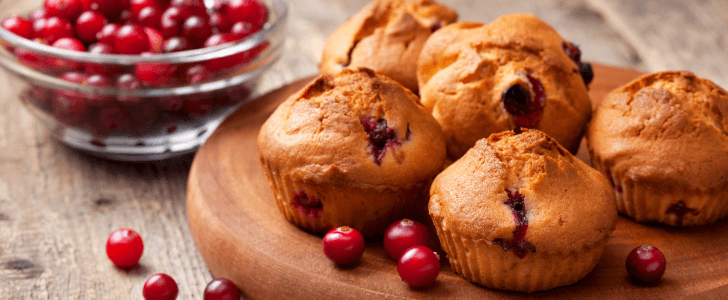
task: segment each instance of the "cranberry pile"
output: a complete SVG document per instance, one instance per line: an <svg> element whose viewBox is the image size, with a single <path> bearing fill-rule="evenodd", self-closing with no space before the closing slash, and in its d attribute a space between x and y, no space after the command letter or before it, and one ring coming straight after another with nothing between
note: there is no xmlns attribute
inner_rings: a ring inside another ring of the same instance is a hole
<svg viewBox="0 0 728 300"><path fill-rule="evenodd" d="M246 86L191 96L175 96L146 98L124 95L124 91L132 92L147 87L166 87L201 83L227 74L252 61L269 44L264 42L255 48L239 53L194 64L174 64L163 62L145 62L130 66L77 61L46 56L21 48L6 47L23 65L77 84L98 88L109 88L121 91L122 95L93 94L31 86L22 96L23 100L52 115L59 121L67 125L86 129L96 136L106 136L111 134L142 135L163 130L171 132L178 128L175 124L199 118L221 108L230 107L246 99L250 92ZM101 54L147 55L168 53L217 46L241 40L262 29L268 18L268 8L258 0L217 0L209 10L202 0L46 0L43 7L35 11L27 18L15 16L3 20L1 26L21 37L60 49Z"/></svg>
<svg viewBox="0 0 728 300"><path fill-rule="evenodd" d="M430 241L428 231L422 223L407 219L403 219L390 225L384 235L384 248L390 257L398 261L397 270L401 280L413 287L423 287L434 283L440 271L439 255L428 248ZM365 240L359 231L348 226L342 226L330 230L324 237L322 242L324 254L337 265L350 266L358 263L364 252Z"/></svg>

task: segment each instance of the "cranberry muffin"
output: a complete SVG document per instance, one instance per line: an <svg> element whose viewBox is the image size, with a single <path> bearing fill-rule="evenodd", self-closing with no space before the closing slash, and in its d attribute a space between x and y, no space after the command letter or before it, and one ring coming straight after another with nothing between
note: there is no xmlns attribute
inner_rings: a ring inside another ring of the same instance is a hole
<svg viewBox="0 0 728 300"><path fill-rule="evenodd" d="M552 137L572 153L577 151L586 125L591 115L591 104L586 87L593 77L590 64L581 62L579 48L565 40L547 24L530 14L514 14L500 17L487 25L465 22L448 25L434 33L426 43L420 55L417 73L422 102L440 123L447 140L449 158L454 160L460 157L480 139L499 132L524 128L538 129Z"/></svg>
<svg viewBox="0 0 728 300"><path fill-rule="evenodd" d="M418 89L416 73L416 62L424 43L431 34L438 29L457 20L457 13L452 9L444 5L431 0L412 0L407 2L400 0L374 0L334 31L325 43L322 60L319 65L322 74L333 75L346 68L367 67L392 78L416 93Z"/></svg>
<svg viewBox="0 0 728 300"><path fill-rule="evenodd" d="M444 250L453 269L465 279L490 288L522 292L532 292L573 284L587 275L599 261L611 233L615 228L618 214L610 184L603 175L573 156L555 141L540 131L527 129L519 135L511 131L495 134L486 139L482 139L461 158L438 175L432 184L430 192L429 212Z"/></svg>
<svg viewBox="0 0 728 300"><path fill-rule="evenodd" d="M588 145L593 166L606 174L613 184L618 210L640 222L655 222L675 226L695 226L708 224L725 217L728 212L728 133L728 93L711 81L699 78L690 72L680 71L669 71L645 75L609 93L595 110L594 118L589 126L587 133Z"/></svg>
<svg viewBox="0 0 728 300"><path fill-rule="evenodd" d="M310 232L323 233L332 228L345 225L358 229L366 236L380 235L392 222L405 217L411 218L426 211L427 195L431 181L443 168L446 152L444 137L436 121L419 103L417 98L412 92L385 76L376 74L368 69L346 69L333 77L322 76L283 102L262 126L257 142L261 162L280 210L289 221Z"/></svg>

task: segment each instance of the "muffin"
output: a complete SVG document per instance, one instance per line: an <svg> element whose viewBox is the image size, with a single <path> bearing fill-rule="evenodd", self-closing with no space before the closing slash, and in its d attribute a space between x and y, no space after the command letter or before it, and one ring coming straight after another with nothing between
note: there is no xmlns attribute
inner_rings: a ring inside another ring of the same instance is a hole
<svg viewBox="0 0 728 300"><path fill-rule="evenodd" d="M429 212L444 250L453 269L465 279L490 288L522 292L545 290L574 283L586 276L596 265L616 224L617 212L610 184L603 175L573 156L555 141L540 131L527 129L519 135L511 131L496 134L481 140L461 158L436 177L430 191Z"/></svg>
<svg viewBox="0 0 728 300"><path fill-rule="evenodd" d="M627 215L639 222L655 222L675 226L697 226L712 223L726 216L728 212L728 93L709 80L702 79L689 72L681 71L670 71L645 75L609 93L595 110L594 118L587 131L588 146L593 166L604 173L612 182L619 212Z"/></svg>
<svg viewBox="0 0 728 300"><path fill-rule="evenodd" d="M422 47L429 36L438 29L457 20L457 13L452 9L444 5L431 0L414 0L406 2L401 0L374 0L334 31L327 40L324 47L323 56L319 66L322 74L333 75L346 68L367 67L392 78L416 93L418 89L416 73L416 63Z"/></svg>
<svg viewBox="0 0 728 300"><path fill-rule="evenodd" d="M289 221L308 231L322 233L332 228L345 225L358 229L366 236L380 235L394 221L426 211L427 195L431 181L443 168L446 152L444 137L436 121L419 103L417 98L412 92L385 76L376 74L367 68L345 70L333 77L322 76L283 102L262 126L257 142L261 162L280 210Z"/></svg>
<svg viewBox="0 0 728 300"><path fill-rule="evenodd" d="M564 40L547 24L530 14L516 14L503 16L487 25L465 22L448 25L434 33L426 43L419 58L417 74L419 82L421 101L440 123L447 140L449 158L454 160L460 157L480 139L499 132L524 128L538 129L552 137L572 153L576 152L587 123L591 115L591 104L586 87L593 77L590 65L581 62L578 47Z"/></svg>

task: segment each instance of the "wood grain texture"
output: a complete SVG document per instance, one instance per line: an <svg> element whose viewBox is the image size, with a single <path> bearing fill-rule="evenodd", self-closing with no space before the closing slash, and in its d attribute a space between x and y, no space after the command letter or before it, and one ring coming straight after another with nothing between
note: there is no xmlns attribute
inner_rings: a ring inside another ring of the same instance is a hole
<svg viewBox="0 0 728 300"><path fill-rule="evenodd" d="M176 279L180 288L180 299L199 299L203 289L212 276L195 246L188 226L184 202L186 185L192 156L148 164L119 163L92 158L70 149L53 140L43 126L22 107L17 96L6 84L7 73L0 70L0 299L141 299L141 287L146 278L156 272L166 272ZM442 0L460 12L462 20L489 22L501 14L515 12L532 12L550 23L567 38L582 46L585 59L652 71L670 67L664 63L676 63L725 86L724 63L728 58L724 44L711 44L710 39L725 39L726 17L725 1L691 1L688 7L678 1L662 1L658 8L644 6L641 1L622 1L574 0L526 0L522 1ZM315 74L325 38L347 18L366 4L369 0L291 0L289 31L283 56L262 79L258 93L262 94L300 78ZM121 227L134 228L142 234L146 247L140 268L126 272L114 268L105 256L104 244L109 232ZM672 17L669 22L662 21L667 15L692 11L696 18ZM658 56L663 63L652 64L652 56ZM2 0L1 4L18 0ZM646 43L650 50L642 49Z"/></svg>
<svg viewBox="0 0 728 300"><path fill-rule="evenodd" d="M375 297L408 298L472 298L505 299L524 295L491 290L469 283L453 272L445 260L439 277L434 285L424 289L412 289L398 279L395 262L389 258L380 243L369 241L359 265L345 268L336 267L325 257L321 248L321 237L302 231L283 217L274 200L258 158L256 142L260 126L283 100L311 80L305 78L261 98L255 103L236 112L216 131L197 155L192 165L188 185L187 203L190 226L199 250L214 274L235 281L250 299L363 299ZM597 267L584 279L574 285L528 295L539 298L595 298L610 295L621 298L636 299L659 295L671 298L700 294L708 297L718 295L728 287L728 252L723 250L728 244L728 222L720 222L711 226L692 229L677 229L640 224L620 216L617 227ZM659 284L651 287L638 286L629 281L624 265L628 252L645 242L660 248L668 259L667 271ZM628 82L641 74L635 71L595 65L596 78L589 94L596 103L610 90ZM588 153L580 151L579 158L588 162Z"/></svg>

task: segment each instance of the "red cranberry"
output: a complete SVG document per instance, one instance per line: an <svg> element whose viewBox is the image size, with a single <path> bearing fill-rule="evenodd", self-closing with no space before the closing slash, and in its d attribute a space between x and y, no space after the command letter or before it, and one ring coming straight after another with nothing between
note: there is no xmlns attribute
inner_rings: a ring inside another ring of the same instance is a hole
<svg viewBox="0 0 728 300"><path fill-rule="evenodd" d="M14 56L18 59L19 62L26 66L36 70L41 70L49 67L53 65L54 60L51 58L23 48L15 48L13 51ZM32 41L42 44L47 44L44 40L37 38Z"/></svg>
<svg viewBox="0 0 728 300"><path fill-rule="evenodd" d="M385 119L380 119L376 121L370 117L363 117L360 121L365 131L369 136L369 143L368 147L371 151L370 154L372 154L376 163L379 165L386 154L386 149L390 147L392 148L401 145L398 140L396 132L391 128L389 128Z"/></svg>
<svg viewBox="0 0 728 300"><path fill-rule="evenodd" d="M144 84L148 86L161 86L167 84L173 78L176 68L173 64L160 62L145 62L143 63L139 63L135 65L135 73L137 78ZM143 53L145 55L151 53Z"/></svg>
<svg viewBox="0 0 728 300"><path fill-rule="evenodd" d="M153 6L149 6L142 9L136 17L137 23L138 25L148 27L153 27L158 28L160 25L162 15L162 11L157 7Z"/></svg>
<svg viewBox="0 0 728 300"><path fill-rule="evenodd" d="M183 103L183 111L190 117L201 117L207 114L212 110L212 106L211 99L206 98L202 97L192 97L184 100Z"/></svg>
<svg viewBox="0 0 728 300"><path fill-rule="evenodd" d="M501 245L505 252L513 248L516 256L523 259L530 249L532 253L536 251L536 247L525 239L528 226L527 211L525 207L525 198L520 192L516 191L514 192L507 190L508 199L504 202L511 210L516 226L513 232L513 238L509 240L505 239L495 239L493 242Z"/></svg>
<svg viewBox="0 0 728 300"><path fill-rule="evenodd" d="M129 10L123 10L115 21L117 23L125 25L128 24L132 24L135 19L135 15Z"/></svg>
<svg viewBox="0 0 728 300"><path fill-rule="evenodd" d="M223 278L216 278L210 282L207 286L204 291L204 300L239 300L241 296L240 290L238 288L233 282L227 279Z"/></svg>
<svg viewBox="0 0 728 300"><path fill-rule="evenodd" d="M126 91L132 91L140 89L142 87L142 83L132 74L123 74L117 78L116 85L122 95L117 96L120 103L130 106L134 105L142 101L140 97L128 95L123 94Z"/></svg>
<svg viewBox="0 0 728 300"><path fill-rule="evenodd" d="M326 256L335 263L339 265L350 265L359 261L363 254L365 242L363 237L359 231L353 228L346 226L342 226L330 230L323 238L323 251Z"/></svg>
<svg viewBox="0 0 728 300"><path fill-rule="evenodd" d="M114 46L118 53L123 54L132 54L136 55L150 50L150 43L149 38L142 27L134 25L124 25L114 34Z"/></svg>
<svg viewBox="0 0 728 300"><path fill-rule="evenodd" d="M191 84L195 84L199 83L204 82L211 78L211 75L206 69L203 65L195 65L186 70L185 79L187 83Z"/></svg>
<svg viewBox="0 0 728 300"><path fill-rule="evenodd" d="M412 287L421 287L433 284L439 274L440 268L439 256L427 247L421 245L417 245L410 248L402 255L397 264L397 270L400 278Z"/></svg>
<svg viewBox="0 0 728 300"><path fill-rule="evenodd" d="M514 118L517 132L521 128L534 128L538 127L540 117L543 111L543 107L546 97L542 83L529 74L525 75L531 86L531 91L520 84L516 84L509 87L504 91L501 97L504 107Z"/></svg>
<svg viewBox="0 0 728 300"><path fill-rule="evenodd" d="M148 38L150 47L149 51L153 53L162 53L163 49L164 39L163 35L157 30L151 27L144 27L144 31L146 34Z"/></svg>
<svg viewBox="0 0 728 300"><path fill-rule="evenodd" d="M86 11L90 10L92 11L96 11L104 15L108 19L113 19L117 18L125 8L122 1L116 0L83 0L83 10Z"/></svg>
<svg viewBox="0 0 728 300"><path fill-rule="evenodd" d="M234 35L239 39L243 39L249 36L258 31L256 27L249 23L241 21L234 24L231 28L231 33Z"/></svg>
<svg viewBox="0 0 728 300"><path fill-rule="evenodd" d="M3 20L1 26L5 29L13 33L26 39L33 39L34 35L33 27L31 22L21 17L17 16L13 16Z"/></svg>
<svg viewBox="0 0 728 300"><path fill-rule="evenodd" d="M210 14L209 22L210 26L214 28L219 32L226 32L230 31L231 27L231 23L228 20L222 13L217 12Z"/></svg>
<svg viewBox="0 0 728 300"><path fill-rule="evenodd" d="M52 44L54 42L58 39L64 37L74 37L74 31L73 26L68 20L57 17L51 17L43 21L39 20L34 23L34 29L38 30L38 24L42 24L40 32L36 31L36 36L41 38Z"/></svg>
<svg viewBox="0 0 728 300"><path fill-rule="evenodd" d="M157 8L161 10L162 9L162 5L157 1L153 0L131 0L130 3L129 10L132 14L134 16L138 16L142 9L146 7L152 6Z"/></svg>
<svg viewBox="0 0 728 300"><path fill-rule="evenodd" d="M47 12L45 9L46 8L40 8L31 13L28 20L32 23L40 19L44 19L48 17Z"/></svg>
<svg viewBox="0 0 728 300"><path fill-rule="evenodd" d="M208 17L205 9L201 10L191 6L171 6L163 12L160 28L166 39L175 36L180 36L182 32L182 27L187 19L193 16L197 16L206 20Z"/></svg>
<svg viewBox="0 0 728 300"><path fill-rule="evenodd" d="M176 299L178 292L178 287L176 283L173 278L168 275L163 273L159 273L151 276L145 283L143 287L143 297L147 300L172 300Z"/></svg>
<svg viewBox="0 0 728 300"><path fill-rule="evenodd" d="M175 7L179 7L189 11L189 14L201 17L205 19L209 18L206 7L203 0L173 0L170 2L170 6Z"/></svg>
<svg viewBox="0 0 728 300"><path fill-rule="evenodd" d="M228 20L234 23L236 22L243 21L250 23L260 28L264 25L268 18L268 10L266 6L257 0L229 0L225 12Z"/></svg>
<svg viewBox="0 0 728 300"><path fill-rule="evenodd" d="M106 136L112 133L126 129L130 124L130 117L122 105L115 102L111 101L108 102L99 109L96 115L96 122L90 129L96 136Z"/></svg>
<svg viewBox="0 0 728 300"><path fill-rule="evenodd" d="M106 253L110 260L118 267L124 269L130 268L136 265L142 255L144 246L141 238L138 233L130 229L122 228L111 233L106 244Z"/></svg>
<svg viewBox="0 0 728 300"><path fill-rule="evenodd" d="M170 96L166 96L168 97L160 98L158 101L160 105L165 111L170 112L176 112L180 110L183 106L184 98L180 97Z"/></svg>
<svg viewBox="0 0 728 300"><path fill-rule="evenodd" d="M594 78L594 74L591 63L582 63L580 67L580 73L584 82L587 86L593 81Z"/></svg>
<svg viewBox="0 0 728 300"><path fill-rule="evenodd" d="M641 283L654 283L659 281L665 271L666 265L666 261L664 256L658 248L646 244L632 250L628 256L626 262L626 266L628 273L632 278Z"/></svg>
<svg viewBox="0 0 728 300"><path fill-rule="evenodd" d="M100 88L104 88L111 87L113 84L111 80L107 77L103 75L99 74L95 74L88 77L85 82L87 86L95 87ZM115 99L111 96L107 95L95 94L87 95L85 96L89 101L89 105L98 107L106 105Z"/></svg>
<svg viewBox="0 0 728 300"><path fill-rule="evenodd" d="M255 57L259 50L256 48L243 52L220 58L209 60L205 63L206 67L209 71L214 73L219 71L231 69L248 62ZM239 40L234 34L213 34L204 42L204 47L213 47L234 42Z"/></svg>
<svg viewBox="0 0 728 300"><path fill-rule="evenodd" d="M65 37L57 40L52 44L53 47L61 49L83 52L87 50L84 45L81 41L71 37ZM59 68L64 69L72 70L79 69L83 66L83 63L69 60L61 59L56 59L54 65Z"/></svg>
<svg viewBox="0 0 728 300"><path fill-rule="evenodd" d="M96 35L108 22L106 18L100 13L92 11L86 11L80 15L76 21L76 36L81 40L87 43L94 43L97 39Z"/></svg>
<svg viewBox="0 0 728 300"><path fill-rule="evenodd" d="M100 74L105 75L110 77L120 72L122 67L116 65L100 63L89 63L91 62L85 64L85 69L86 73L91 74ZM116 54L114 48L108 44L100 42L99 43L93 44L88 48L88 52L94 54Z"/></svg>
<svg viewBox="0 0 728 300"><path fill-rule="evenodd" d="M189 44L185 38L181 37L172 37L166 40L165 40L162 48L164 53L167 53L183 51L191 49L190 45Z"/></svg>
<svg viewBox="0 0 728 300"><path fill-rule="evenodd" d="M81 0L45 0L44 7L48 15L53 16L64 18L68 20L75 20L81 12L82 7Z"/></svg>
<svg viewBox="0 0 728 300"><path fill-rule="evenodd" d="M407 249L417 245L429 247L429 233L424 225L415 221L407 219L403 219L390 225L385 232L384 239L384 247L389 256L397 261Z"/></svg>
<svg viewBox="0 0 728 300"><path fill-rule="evenodd" d="M201 17L197 16L191 16L183 23L182 30L182 35L193 45L197 46L201 46L205 41L212 33L212 29L205 19Z"/></svg>
<svg viewBox="0 0 728 300"><path fill-rule="evenodd" d="M299 214L306 216L310 218L315 219L321 218L323 211L323 205L319 198L313 196L309 196L305 191L301 191L294 194L292 201L290 202L292 206L298 210ZM215 98L224 98L224 96L220 97Z"/></svg>
<svg viewBox="0 0 728 300"><path fill-rule="evenodd" d="M96 35L96 39L97 39L99 43L103 43L112 46L114 45L114 36L121 26L117 24L113 23L112 23L105 25Z"/></svg>

